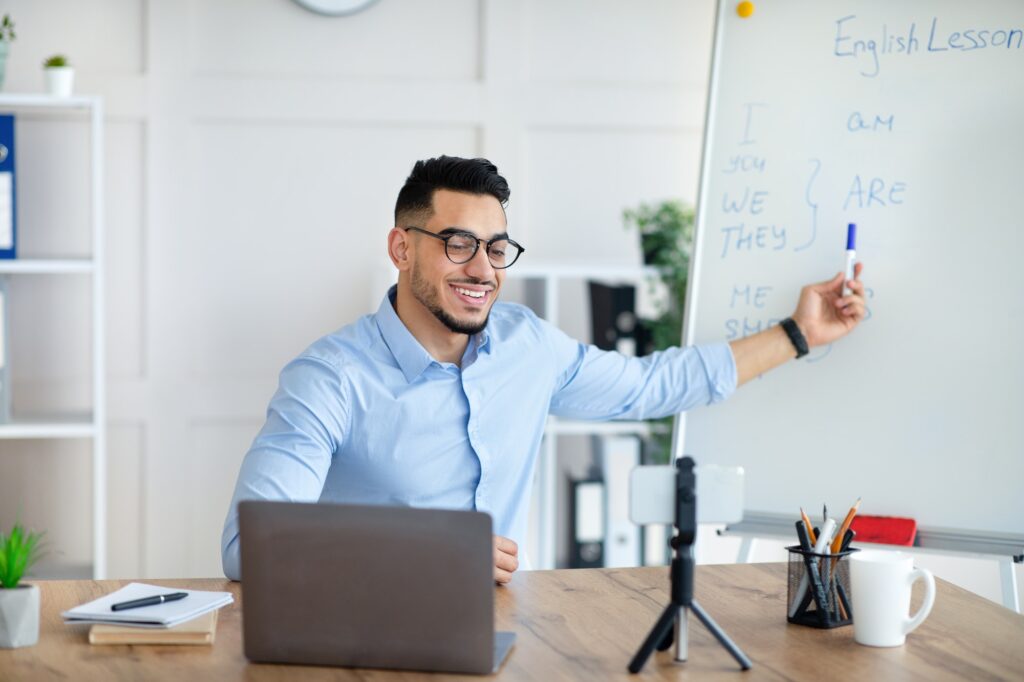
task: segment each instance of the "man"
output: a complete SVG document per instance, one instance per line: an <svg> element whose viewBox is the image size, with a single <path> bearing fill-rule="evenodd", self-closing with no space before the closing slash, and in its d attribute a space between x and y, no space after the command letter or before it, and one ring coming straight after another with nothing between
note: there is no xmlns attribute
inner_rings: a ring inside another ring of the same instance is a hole
<svg viewBox="0 0 1024 682"><path fill-rule="evenodd" d="M264 425L244 459L222 535L222 562L228 578L240 579L237 503L244 499L337 502L480 510L492 514L494 525L494 577L506 584L519 566L518 547L525 537L534 467L548 413L582 419L653 419L726 398L738 385L796 356L798 347L828 344L858 325L866 312L859 267L848 285L853 293L842 297L843 277L803 288L791 322L733 342L666 350L640 359L580 344L518 304L496 303L507 269L524 249L508 236L504 208L511 192L490 161L443 157L417 162L396 201L395 226L388 234L388 253L399 273L397 285L386 294L377 312L320 339L284 368Z"/></svg>

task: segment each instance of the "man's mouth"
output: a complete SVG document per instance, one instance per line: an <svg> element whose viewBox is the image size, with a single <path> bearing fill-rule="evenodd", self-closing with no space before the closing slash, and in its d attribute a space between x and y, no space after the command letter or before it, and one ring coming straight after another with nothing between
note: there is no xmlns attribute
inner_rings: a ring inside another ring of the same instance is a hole
<svg viewBox="0 0 1024 682"><path fill-rule="evenodd" d="M486 304L489 299L492 290L489 287L481 286L454 284L449 284L450 288L455 295L457 299L468 305L478 307Z"/></svg>

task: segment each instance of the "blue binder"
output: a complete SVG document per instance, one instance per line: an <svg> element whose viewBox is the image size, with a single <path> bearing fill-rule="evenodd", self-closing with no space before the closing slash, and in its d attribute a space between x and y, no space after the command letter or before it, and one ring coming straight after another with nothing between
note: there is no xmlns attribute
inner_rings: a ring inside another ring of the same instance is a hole
<svg viewBox="0 0 1024 682"><path fill-rule="evenodd" d="M0 259L12 259L16 258L15 154L14 123L14 115L0 115Z"/></svg>

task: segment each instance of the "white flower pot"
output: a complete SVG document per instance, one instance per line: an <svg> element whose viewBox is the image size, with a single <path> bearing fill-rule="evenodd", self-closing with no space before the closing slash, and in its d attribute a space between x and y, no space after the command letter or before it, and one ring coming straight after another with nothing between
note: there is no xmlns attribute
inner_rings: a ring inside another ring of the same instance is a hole
<svg viewBox="0 0 1024 682"><path fill-rule="evenodd" d="M39 635L40 605L40 591L36 585L23 584L14 588L0 589L0 648L15 648L36 645Z"/></svg>
<svg viewBox="0 0 1024 682"><path fill-rule="evenodd" d="M71 97L73 90L74 72L74 68L66 66L64 67L48 67L44 69L46 81L46 85L47 93L53 96L60 97Z"/></svg>

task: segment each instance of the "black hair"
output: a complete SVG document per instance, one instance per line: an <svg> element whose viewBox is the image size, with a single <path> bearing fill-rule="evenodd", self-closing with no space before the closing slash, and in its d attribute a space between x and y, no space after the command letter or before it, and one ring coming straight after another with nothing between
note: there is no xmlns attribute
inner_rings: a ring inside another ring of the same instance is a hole
<svg viewBox="0 0 1024 682"><path fill-rule="evenodd" d="M426 221L432 215L433 207L432 202L434 191L442 189L480 195L486 194L495 197L504 209L510 197L510 191L507 181L499 174L496 166L485 158L468 159L443 155L436 158L417 161L399 193L395 208L395 226L403 225L403 220L414 213L417 220Z"/></svg>

